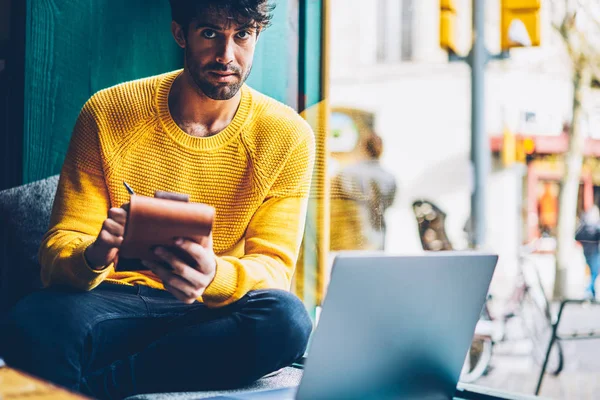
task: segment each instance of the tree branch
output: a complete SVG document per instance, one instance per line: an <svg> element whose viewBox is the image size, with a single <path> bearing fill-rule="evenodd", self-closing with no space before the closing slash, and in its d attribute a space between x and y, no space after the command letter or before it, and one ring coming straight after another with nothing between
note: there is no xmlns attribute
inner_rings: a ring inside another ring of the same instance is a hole
<svg viewBox="0 0 600 400"><path fill-rule="evenodd" d="M558 0L550 1L551 17L551 25L555 31L557 31L561 36L564 40L566 38L565 33L565 23L567 19L566 17L568 14L567 9L568 11L568 4L569 0L564 0L564 10L560 11L558 9ZM557 22L560 21L560 23Z"/></svg>
<svg viewBox="0 0 600 400"><path fill-rule="evenodd" d="M589 68L594 78L600 81L600 39L595 43L591 42L590 39L600 38L600 8L594 11L589 1L577 0L564 0L564 12L558 19L558 0L553 0L551 4L553 15L552 27L559 33L565 45L570 60L574 69ZM586 22L590 22L587 27L586 32L581 31L576 23L578 14L586 18Z"/></svg>
<svg viewBox="0 0 600 400"><path fill-rule="evenodd" d="M581 5L584 14L593 25L593 32L589 32L587 36L593 36L597 37L600 33L600 9L595 10L596 12L592 9L590 4L588 1L585 5Z"/></svg>
<svg viewBox="0 0 600 400"><path fill-rule="evenodd" d="M594 79L600 80L600 50L590 43L583 32L576 32L578 33L581 45L581 55L580 53L581 62L585 63L590 69L592 73Z"/></svg>
<svg viewBox="0 0 600 400"><path fill-rule="evenodd" d="M565 19L561 25L562 29L563 29L562 34L566 49L568 53L569 57L574 64L580 57L580 53L576 50L576 46L573 42L572 29L575 26L573 25L568 26L567 17Z"/></svg>

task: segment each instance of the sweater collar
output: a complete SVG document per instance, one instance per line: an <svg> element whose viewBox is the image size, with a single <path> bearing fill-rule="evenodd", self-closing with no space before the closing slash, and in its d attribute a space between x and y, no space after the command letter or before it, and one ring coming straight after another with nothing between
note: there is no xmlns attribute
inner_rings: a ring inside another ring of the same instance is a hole
<svg viewBox="0 0 600 400"><path fill-rule="evenodd" d="M160 121L165 132L177 143L186 148L194 150L206 150L218 148L229 142L238 133L248 117L252 102L251 90L244 84L241 89L242 97L239 105L234 117L228 126L220 132L214 135L207 137L198 137L192 136L183 131L174 121L170 112L168 104L169 95L173 82L183 71L182 69L166 74L159 82L156 97L156 105Z"/></svg>

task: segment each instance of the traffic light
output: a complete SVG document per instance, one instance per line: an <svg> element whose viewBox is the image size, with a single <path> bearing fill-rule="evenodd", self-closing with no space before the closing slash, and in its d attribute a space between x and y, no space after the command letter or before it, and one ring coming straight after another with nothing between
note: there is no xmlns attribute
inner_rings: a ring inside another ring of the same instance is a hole
<svg viewBox="0 0 600 400"><path fill-rule="evenodd" d="M521 137L517 139L515 149L515 154L516 154L515 158L517 162L526 164L531 158L531 157L535 152L535 140L530 137Z"/></svg>
<svg viewBox="0 0 600 400"><path fill-rule="evenodd" d="M440 0L440 46L442 49L456 53L457 46L456 45L456 23L457 17L455 0Z"/></svg>
<svg viewBox="0 0 600 400"><path fill-rule="evenodd" d="M525 137L527 138L523 138L522 144L523 148L523 152L528 156L533 155L535 152L535 141L534 139L530 137Z"/></svg>
<svg viewBox="0 0 600 400"><path fill-rule="evenodd" d="M503 134L502 141L502 145L500 153L500 157L503 167L509 167L516 163L527 164L532 158L536 152L536 148L535 139L531 137L516 135L505 127Z"/></svg>
<svg viewBox="0 0 600 400"><path fill-rule="evenodd" d="M506 51L513 47L536 46L540 46L541 36L541 25L540 18L541 0L501 0L501 47L502 51Z"/></svg>

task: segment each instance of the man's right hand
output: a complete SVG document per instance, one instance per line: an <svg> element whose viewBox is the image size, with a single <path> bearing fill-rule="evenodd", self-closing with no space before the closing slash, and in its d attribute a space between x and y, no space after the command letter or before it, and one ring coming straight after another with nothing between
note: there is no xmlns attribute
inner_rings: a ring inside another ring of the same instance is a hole
<svg viewBox="0 0 600 400"><path fill-rule="evenodd" d="M111 208L108 213L108 217L104 222L101 230L95 241L85 250L84 254L89 266L94 269L99 270L103 269L112 262L113 262L122 243L129 206L129 202L120 208Z"/></svg>

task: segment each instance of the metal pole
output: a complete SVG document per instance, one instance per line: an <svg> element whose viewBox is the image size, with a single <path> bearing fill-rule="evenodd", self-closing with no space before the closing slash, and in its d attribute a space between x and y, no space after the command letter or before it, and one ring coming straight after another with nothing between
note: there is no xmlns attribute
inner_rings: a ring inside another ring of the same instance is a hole
<svg viewBox="0 0 600 400"><path fill-rule="evenodd" d="M471 158L473 177L473 182L471 202L471 226L472 232L471 239L473 248L480 248L486 245L486 182L490 168L490 155L489 142L485 128L485 70L489 57L485 44L485 8L486 0L473 0L473 45L469 59L472 73L471 85L472 93L472 111Z"/></svg>

